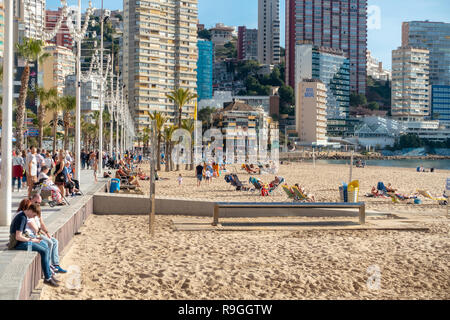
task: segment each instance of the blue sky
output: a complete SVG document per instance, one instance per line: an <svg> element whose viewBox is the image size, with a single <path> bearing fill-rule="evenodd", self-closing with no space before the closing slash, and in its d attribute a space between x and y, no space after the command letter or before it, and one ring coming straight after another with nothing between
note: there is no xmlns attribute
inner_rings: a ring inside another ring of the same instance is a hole
<svg viewBox="0 0 450 320"><path fill-rule="evenodd" d="M380 9L380 29L369 28L368 35L368 49L372 52L373 56L382 61L386 66L390 68L391 62L391 51L401 45L401 25L402 21L423 20L450 22L450 1L446 0L369 0L369 6L378 6ZM257 0L199 0L199 20L209 28L219 21L234 26L245 25L250 28L256 28L258 19L257 14ZM284 22L285 10L285 0L280 0L281 28L281 43L284 48L285 28ZM123 9L123 0L104 0L105 8L114 9ZM47 7L55 8L60 2L60 0L47 0ZM93 0L94 7L100 8L101 4L101 0ZM78 0L68 0L69 5L76 5ZM87 6L88 0L82 0L83 7ZM374 17L371 13L369 20Z"/></svg>

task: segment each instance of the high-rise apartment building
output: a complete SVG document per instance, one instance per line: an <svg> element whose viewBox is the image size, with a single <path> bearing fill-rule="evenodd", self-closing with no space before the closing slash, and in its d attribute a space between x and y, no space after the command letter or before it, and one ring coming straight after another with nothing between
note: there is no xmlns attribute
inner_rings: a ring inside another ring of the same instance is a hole
<svg viewBox="0 0 450 320"><path fill-rule="evenodd" d="M450 23L423 21L414 21L410 22L404 22L402 25L402 47L408 47L420 48L429 50L429 60L430 64L429 69L430 85L450 85Z"/></svg>
<svg viewBox="0 0 450 320"><path fill-rule="evenodd" d="M295 76L296 100L300 99L298 92L298 86L304 79L318 79L322 81L327 89L327 115L329 118L338 119L346 118L349 112L350 96L350 73L349 60L345 55L343 51L330 48L319 47L310 43L296 44L296 48L295 67L296 65Z"/></svg>
<svg viewBox="0 0 450 320"><path fill-rule="evenodd" d="M81 111L84 113L90 113L94 111L100 111L100 106L101 78L99 74L94 74L86 81L81 81ZM76 74L66 76L65 82L64 95L76 96Z"/></svg>
<svg viewBox="0 0 450 320"><path fill-rule="evenodd" d="M75 74L76 60L73 51L65 47L51 45L44 48L45 52L48 52L51 56L44 61L40 66L43 71L43 85L46 90L53 88L57 88L58 94L62 96L64 92L66 76L73 74Z"/></svg>
<svg viewBox="0 0 450 320"><path fill-rule="evenodd" d="M396 50L392 51L392 116L395 120L408 121L421 121L430 114L429 97L430 99L429 76L429 51L425 49L421 49L409 47L400 47Z"/></svg>
<svg viewBox="0 0 450 320"><path fill-rule="evenodd" d="M238 43L237 47L238 55L238 60L242 61L243 60L258 60L258 29L248 29L244 26L238 26Z"/></svg>
<svg viewBox="0 0 450 320"><path fill-rule="evenodd" d="M60 29L52 40L49 40L48 42L57 46L65 47L69 49L73 49L73 41L66 23L66 17L62 23ZM45 26L47 30L53 30L55 27L62 14L62 9L60 8L56 11L50 10L46 10Z"/></svg>
<svg viewBox="0 0 450 320"><path fill-rule="evenodd" d="M262 64L280 64L280 28L279 5L279 0L258 0L258 61Z"/></svg>
<svg viewBox="0 0 450 320"><path fill-rule="evenodd" d="M197 87L198 101L205 99L211 99L213 95L213 72L214 56L213 43L210 41L199 39L198 42L198 50L197 75Z"/></svg>
<svg viewBox="0 0 450 320"><path fill-rule="evenodd" d="M350 86L351 92L355 92L363 94L366 92L366 78L367 74L366 67L367 33L367 0L286 0L286 81L289 86L294 87L295 81L295 47L298 41L312 41L315 45L342 50L350 60Z"/></svg>
<svg viewBox="0 0 450 320"><path fill-rule="evenodd" d="M450 126L450 86L444 85L431 85L431 101L432 115L434 120L438 120L444 123L448 126Z"/></svg>
<svg viewBox="0 0 450 320"><path fill-rule="evenodd" d="M42 39L42 32L45 28L45 18L46 0L27 0L26 4L24 0L14 0L14 6L15 28L15 32L17 32L17 38L20 43L24 37L38 39Z"/></svg>
<svg viewBox="0 0 450 320"><path fill-rule="evenodd" d="M197 42L197 33L198 13L197 0L153 0L133 1L125 0L124 7L123 79L131 113L139 130L149 126L150 114L154 111L158 111L166 115L172 123L177 120L178 110L174 103L167 98L165 94L177 88L189 89L191 93L197 93L197 76L196 72L198 55ZM184 107L182 117L186 118L194 113L195 102L193 101Z"/></svg>
<svg viewBox="0 0 450 320"><path fill-rule="evenodd" d="M301 141L306 143L322 145L327 143L327 91L326 85L321 81L317 79L305 79L299 83L296 94L299 98L296 104L296 130Z"/></svg>
<svg viewBox="0 0 450 320"><path fill-rule="evenodd" d="M3 2L0 2L0 58L3 59L4 43L4 22L5 24L4 17L4 7Z"/></svg>

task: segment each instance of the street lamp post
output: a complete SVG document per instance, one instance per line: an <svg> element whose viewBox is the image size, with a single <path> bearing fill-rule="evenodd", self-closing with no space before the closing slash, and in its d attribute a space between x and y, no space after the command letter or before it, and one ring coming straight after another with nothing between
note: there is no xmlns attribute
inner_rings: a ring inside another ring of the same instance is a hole
<svg viewBox="0 0 450 320"><path fill-rule="evenodd" d="M104 85L103 72L103 54L104 50L103 46L104 28L104 19L103 0L102 0L101 5L101 37L100 60L100 82L101 80L100 89L100 103L99 126L99 163L98 170L101 177L103 174L103 105L104 101L103 96Z"/></svg>
<svg viewBox="0 0 450 320"><path fill-rule="evenodd" d="M12 116L13 94L13 0L4 0L4 15L5 19L4 34L3 89L2 126L2 155L1 172L0 201L0 226L9 226L11 222L12 188Z"/></svg>

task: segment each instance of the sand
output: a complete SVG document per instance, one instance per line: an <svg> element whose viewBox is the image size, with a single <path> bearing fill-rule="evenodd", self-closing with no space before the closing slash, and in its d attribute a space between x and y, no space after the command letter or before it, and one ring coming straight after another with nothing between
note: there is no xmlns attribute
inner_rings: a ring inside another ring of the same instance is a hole
<svg viewBox="0 0 450 320"><path fill-rule="evenodd" d="M369 200L369 208L395 213L401 211L420 222L421 226L429 228L430 232L369 230L365 231L343 230L337 231L315 230L283 231L224 232L217 231L183 232L174 230L171 216L156 216L155 237L148 236L148 216L91 216L81 230L81 235L75 237L62 260L62 266L71 270L79 269L80 287L73 289L73 280L78 275L72 272L61 276L62 286L58 288L44 287L40 299L293 299L450 299L450 220L445 215L445 209L428 200L422 205L393 205L387 199ZM367 192L379 181L390 182L404 192L410 192L419 187L438 194L442 193L448 172L428 173L417 173L410 169L382 168L354 169L354 177L361 180L362 192ZM196 187L193 173L182 172L184 179L182 187L177 187L177 172L159 174L171 180L157 182L158 195L214 199L280 201L285 201L286 197L281 193L266 199L250 193L235 192L221 177L208 186ZM319 166L314 170L310 164L282 166L280 173L290 183L300 182L321 201L338 201L337 184L348 179L348 169L342 166ZM240 173L241 180L248 180L248 175ZM290 218L274 219L274 221L285 221ZM268 180L273 176L261 176Z"/></svg>
<svg viewBox="0 0 450 320"><path fill-rule="evenodd" d="M390 183L403 194L413 194L419 189L429 190L434 196L442 196L447 178L450 178L450 171L442 170L432 173L418 173L413 169L377 167L356 168L352 169L352 179L360 181L360 201L365 201L368 210L387 212L419 212L425 210L429 213L445 212L445 207L439 206L438 202L421 197L423 205L406 204L414 202L410 200L404 203L394 204L391 199L381 198L364 198L365 193L370 193L372 186L376 186L380 180L386 185ZM164 172L164 165L159 176L170 179L156 182L157 196L192 198L222 201L283 202L289 201L281 187L269 197L261 197L260 193L238 192L229 184L224 181L223 176L216 178L208 185L204 180L199 188L194 173L190 171L170 172ZM297 183L305 188L309 193L314 194L317 201L322 202L340 202L339 187L343 182L349 183L349 167L342 165L317 165L315 169L311 163L292 163L288 165L282 165L277 175L284 177L289 186ZM228 171L237 172L240 180L250 186L248 177L255 176L267 183L274 181L275 174L250 175L237 166L229 166ZM145 181L140 181L145 193L149 192L149 183ZM177 177L181 173L183 177L183 185L178 187Z"/></svg>
<svg viewBox="0 0 450 320"><path fill-rule="evenodd" d="M448 221L424 225L431 227L431 232L361 231L235 232L179 232L172 230L170 217L157 217L155 238L148 236L148 218L140 216L91 216L82 230L82 235L76 237L69 251L62 261L62 265L67 268L79 267L81 271L80 289L71 289L65 285L75 274L68 274L61 277L64 285L58 288L44 287L40 299L289 299L450 299L450 247L448 239L450 229ZM379 269L379 288L373 279Z"/></svg>

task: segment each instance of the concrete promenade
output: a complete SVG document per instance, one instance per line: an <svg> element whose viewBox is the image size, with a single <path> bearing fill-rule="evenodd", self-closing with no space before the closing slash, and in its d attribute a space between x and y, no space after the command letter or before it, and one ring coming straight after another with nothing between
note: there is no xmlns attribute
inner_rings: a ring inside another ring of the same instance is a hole
<svg viewBox="0 0 450 320"><path fill-rule="evenodd" d="M41 275L40 256L35 252L29 255L26 251L7 250L6 245L9 239L9 227L0 227L0 300L6 300L29 299L33 290L42 278ZM67 198L71 205L51 208L47 205L42 207L42 212L44 221L49 230L59 241L59 251L61 252L82 225L93 209L93 195L104 187L106 179L99 178L95 184L92 170L83 170L81 173L80 187L84 195ZM14 192L13 196L12 215L16 210L21 200L27 197L27 190L24 189L19 192Z"/></svg>

